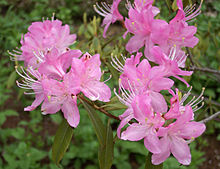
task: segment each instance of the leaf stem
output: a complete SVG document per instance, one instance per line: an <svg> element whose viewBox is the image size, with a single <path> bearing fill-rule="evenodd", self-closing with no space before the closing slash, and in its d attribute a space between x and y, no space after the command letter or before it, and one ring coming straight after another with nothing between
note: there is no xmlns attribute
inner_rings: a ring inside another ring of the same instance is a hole
<svg viewBox="0 0 220 169"><path fill-rule="evenodd" d="M115 119L119 121L120 121L119 117L113 115L108 112L102 108L91 102L86 99L81 95L77 96L82 100L89 104L90 105L97 110L111 118Z"/></svg>

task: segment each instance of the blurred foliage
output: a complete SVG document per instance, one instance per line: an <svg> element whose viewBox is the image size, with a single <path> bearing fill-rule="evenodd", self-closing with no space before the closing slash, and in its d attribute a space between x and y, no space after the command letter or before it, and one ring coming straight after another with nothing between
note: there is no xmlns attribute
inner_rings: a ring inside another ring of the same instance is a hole
<svg viewBox="0 0 220 169"><path fill-rule="evenodd" d="M123 28L117 25L111 26L108 33L110 36L106 39L102 38L101 18L97 17L93 17L94 13L92 6L95 2L91 0L86 1L80 0L0 0L0 68L0 145L0 168L5 169L35 169L39 168L46 169L57 169L56 165L52 162L51 149L57 125L62 121L62 115L58 113L57 114L44 117L40 114L40 109L30 112L23 112L23 108L32 103L33 97L23 95L23 91L14 85L15 81L18 77L14 71L14 66L16 63L10 61L7 51L20 47L19 42L22 34L26 33L29 25L34 21L42 20L42 17L51 17L54 11L58 19L62 20L64 24L70 24L71 32L78 34L78 42L71 47L74 48L80 48L83 52L87 51L92 54L96 53L100 53L102 61L102 67L105 72L103 79L107 79L111 73L114 77L107 83L111 89L117 88L118 72L111 66L109 57L112 53L117 55L122 60L119 54L128 55L124 50L124 46L129 37L124 40L121 37L124 32ZM202 12L192 24L197 25L198 31L197 36L200 40L199 44L192 51L194 64L199 67L208 67L214 69L220 70L220 13L220 4L216 1L205 1L202 8ZM96 136L91 123L85 110L80 106L80 110L81 120L79 126L74 131L73 137L70 146L61 163L62 168L89 169L95 169L98 165L98 144ZM193 94L199 95L203 86L206 87L205 97L206 103L203 109L196 113L196 118L200 120L218 111L220 106L220 77L211 74L199 72L195 72L192 77L186 79L193 87ZM131 169L134 162L140 169L144 169L145 159L148 153L142 142L133 142L117 140L114 149L114 159L112 168L123 169ZM201 146L198 150L198 142L191 143L192 163L189 167L179 166L175 158L169 158L164 164L164 168L183 168L181 169L189 168L196 169L204 160L204 152L201 151ZM213 134L220 140L220 123L211 120L207 125L207 129L206 134ZM112 108L110 104L114 104L118 101L113 97L109 105L98 104L115 115L121 114L120 110L126 108L119 104ZM161 11L160 17L167 18L172 18L171 12L165 7L166 1L155 0L156 5L160 7ZM181 83L176 81L178 87L185 91L188 89ZM114 122L112 125L114 135L119 122ZM199 145L203 146L207 145L203 139L198 139ZM99 113L103 121L107 122L107 118L103 115ZM189 68L190 61L186 64Z"/></svg>

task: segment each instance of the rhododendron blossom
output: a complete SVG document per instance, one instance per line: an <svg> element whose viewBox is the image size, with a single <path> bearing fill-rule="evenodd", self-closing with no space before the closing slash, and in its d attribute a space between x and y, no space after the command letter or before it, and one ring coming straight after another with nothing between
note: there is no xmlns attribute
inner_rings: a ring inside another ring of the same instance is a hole
<svg viewBox="0 0 220 169"><path fill-rule="evenodd" d="M145 96L146 95L141 95L134 100L136 101L132 103L132 106L134 110L134 118L140 123L132 123L121 135L121 139L125 140L136 141L140 140L144 138L144 143L146 148L153 153L160 153L161 151L161 147L158 136L157 135L156 128L157 128L161 127L164 123L165 120L160 116L163 114L158 113L154 114L153 108L151 106L151 102L150 98Z"/></svg>
<svg viewBox="0 0 220 169"><path fill-rule="evenodd" d="M183 76L188 76L192 75L193 72L191 71L184 71L179 68L180 67L184 67L186 58L187 57L184 52L179 51L179 53L176 52L176 48L173 48L168 56L164 53L163 52L160 47L158 47L156 46L151 49L152 59L156 63L160 64L163 70L161 72L162 75L167 77L172 76L182 81L188 86L189 86L188 84L183 78L179 77L180 75Z"/></svg>
<svg viewBox="0 0 220 169"><path fill-rule="evenodd" d="M123 72L120 77L121 78L121 82L125 88L126 89L130 88L129 87L127 81L129 80L131 83L135 85L136 90L139 90L141 94L142 93L146 93L151 99L153 108L154 108L156 112L158 112L162 113L167 111L167 106L166 102L164 98L159 92L162 90L167 90L171 88L173 86L174 82L170 79L163 76L163 72L162 71L163 67L158 66L152 67L151 66L147 60L145 59L140 62L140 58L143 54L139 53L138 52L136 56L132 55L131 58L127 58L123 67ZM160 106L157 105L159 104Z"/></svg>
<svg viewBox="0 0 220 169"><path fill-rule="evenodd" d="M19 54L13 54L11 53L15 60L17 60L24 61L26 66L29 65L36 67L38 67L41 62L45 59L41 57L47 53L47 51L53 49L51 48L56 47L59 52L61 53L65 52L68 47L72 44L73 44L76 39L76 35L74 34L70 34L70 30L68 25L66 25L62 26L62 22L59 20L55 20L52 16L52 20L45 20L42 22L33 22L31 26L28 29L29 32L22 36L20 42L22 46L20 47L21 53Z"/></svg>
<svg viewBox="0 0 220 169"><path fill-rule="evenodd" d="M158 19L154 19L155 13L154 14L154 9L150 3L147 8L143 8L142 10L139 10L140 7L136 5L135 6L134 8L130 7L128 15L130 17L125 19L125 26L127 30L126 34L129 32L135 35L128 41L128 42L126 46L126 50L131 53L136 52L145 45L145 53L144 51L145 56L148 56L151 48L153 47L155 43L153 42L152 37L153 37L159 32L166 30L168 25L166 21Z"/></svg>
<svg viewBox="0 0 220 169"><path fill-rule="evenodd" d="M118 6L121 0L113 0L113 4L112 5L106 4L108 3L102 2L102 4L103 8L98 5L99 4L94 5L94 8L97 13L104 17L105 17L103 21L102 26L105 26L103 34L103 37L106 38L106 33L110 25L111 24L115 23L117 21L123 20L123 16L119 13L118 8Z"/></svg>
<svg viewBox="0 0 220 169"><path fill-rule="evenodd" d="M188 142L185 140L193 140L204 132L206 127L203 123L195 122L191 122L191 121L193 117L193 113L192 109L188 106L187 106L180 117L178 118L176 122L173 123L166 127L163 127L159 128L158 132L158 136L162 137L160 140L160 144L162 145L161 152L159 153L154 153L152 157L152 163L156 165L160 164L161 163L167 159L170 155L171 152L178 161L180 163L184 165L189 165L191 161L191 157L190 150L188 146Z"/></svg>

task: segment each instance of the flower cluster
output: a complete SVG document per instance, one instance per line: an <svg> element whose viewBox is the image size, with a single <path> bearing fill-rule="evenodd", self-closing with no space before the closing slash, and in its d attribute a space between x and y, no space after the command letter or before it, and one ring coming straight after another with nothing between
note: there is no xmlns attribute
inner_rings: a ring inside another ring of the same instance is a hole
<svg viewBox="0 0 220 169"><path fill-rule="evenodd" d="M189 26L187 22L192 20L200 13L201 3L197 10L194 6L183 9L182 0L177 0L177 4L178 10L176 15L169 23L160 19L155 19L155 17L160 11L157 7L153 6L153 0L134 0L134 4L127 2L128 18L122 19L121 15L116 7L120 2L117 0L113 0L113 5L107 5L103 2L103 7L108 10L106 11L99 6L99 10L95 7L96 11L104 17L103 25L106 25L104 33L104 37L108 26L118 20L124 23L126 30L124 37L125 38L129 32L132 36L129 40L126 46L126 50L131 54L137 52L129 58L122 57L125 63L124 64L116 57L112 57L112 65L121 73L119 81L119 94L115 92L120 101L128 107L126 111L119 117L121 121L117 131L118 137L124 140L137 141L144 139L144 145L152 154L152 163L157 165L165 161L171 154L183 165L189 165L191 161L191 156L188 144L205 131L206 126L202 123L194 121L194 112L203 106L202 102L204 89L198 98L194 98L187 103L184 103L190 94L191 88L188 93L182 96L178 89L175 89L175 93L171 88L175 82L169 78L174 77L182 81L189 87L189 85L181 76L189 76L194 72L181 70L185 67L185 63L187 56L182 48L189 47L193 48L198 42L198 38L194 36L197 30L196 26ZM161 92L163 90L167 90L172 96L168 105ZM141 59L142 55L139 51L144 46L144 54L145 58ZM158 65L152 67L148 61L153 62ZM121 131L127 124L129 126L123 131Z"/></svg>
<svg viewBox="0 0 220 169"><path fill-rule="evenodd" d="M103 36L105 37L110 24L121 21L126 29L123 38L130 34L132 36L127 43L125 48L131 54L130 58L123 57L124 65L118 57L112 57L112 66L121 73L119 81L119 92L114 89L115 94L121 102L127 106L127 110L119 117L121 121L117 130L118 137L124 140L137 141L144 139L144 145L152 154L152 163L156 165L163 162L172 154L182 165L189 165L191 161L191 156L188 144L205 131L206 126L202 123L194 121L194 113L203 106L203 88L201 95L197 98L193 97L192 101L186 101L191 92L192 87L186 94L182 96L178 89L172 89L174 82L170 77L178 79L184 83L189 87L189 84L180 76L191 76L193 72L183 70L187 57L184 51L184 47L189 47L193 48L198 42L198 38L194 36L197 30L196 26L189 26L188 21L192 21L200 12L201 4L196 10L194 6L183 9L183 5L181 0L176 1L178 9L176 16L168 22L160 19L154 19L160 11L157 7L153 6L153 0L134 0L134 3L127 1L126 6L128 13L128 18L124 18L119 12L118 7L121 0L113 0L113 4L109 5L103 2L102 7L97 3L94 7L95 11L104 17L102 26L105 26ZM70 30L68 25L63 26L61 21L55 20L52 16L52 20L45 20L41 22L35 22L28 28L28 32L21 39L21 48L13 53L10 53L12 60L24 61L24 68L16 66L17 73L23 78L23 82L16 82L19 87L33 91L25 94L35 94L35 99L31 105L25 108L25 111L32 111L42 103L41 108L43 114L53 114L61 110L70 126L75 127L79 124L80 118L79 111L77 105L77 95L81 92L92 101L100 100L98 101L109 102L111 95L111 90L105 83L101 81L102 72L100 67L101 63L99 53L92 56L88 53L83 53L77 49L73 50L69 48L76 40L76 34L70 34ZM171 96L170 103L167 102L161 92L165 90ZM150 65L149 61L154 62L155 67ZM140 52L143 47L143 53Z"/></svg>
<svg viewBox="0 0 220 169"><path fill-rule="evenodd" d="M105 83L100 81L102 74L100 66L101 64L99 53L92 56L88 53L82 54L81 50L72 50L68 47L76 41L76 34L70 34L70 30L68 25L62 26L62 21L51 19L53 20L46 20L42 22L34 22L28 29L28 33L21 38L21 46L20 51L15 51L15 53L10 53L14 60L24 61L25 67L16 67L17 73L23 78L23 82L17 82L18 86L25 89L30 89L34 92L26 92L26 94L35 94L35 99L31 106L26 107L24 111L31 111L33 110L42 103L41 109L43 114L53 114L61 110L63 113L65 118L72 127L77 127L80 121L80 117L77 105L77 95L81 92L92 101L99 100L104 102L108 102L111 96L111 92L109 87Z"/></svg>

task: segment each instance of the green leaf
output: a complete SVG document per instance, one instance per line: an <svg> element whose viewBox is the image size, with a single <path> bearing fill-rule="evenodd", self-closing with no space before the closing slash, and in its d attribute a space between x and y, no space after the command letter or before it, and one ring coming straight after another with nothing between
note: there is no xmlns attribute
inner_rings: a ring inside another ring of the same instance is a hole
<svg viewBox="0 0 220 169"><path fill-rule="evenodd" d="M99 150L98 157L99 161L100 169L110 169L112 165L113 160L114 148L113 138L113 134L110 124L110 119L109 119L105 134L106 134L104 138L105 138L105 142L104 146L100 145Z"/></svg>
<svg viewBox="0 0 220 169"><path fill-rule="evenodd" d="M127 109L127 106L123 104L119 101L117 96L115 96L110 100L111 101L102 106L102 108L103 108L108 111L117 110L123 109Z"/></svg>
<svg viewBox="0 0 220 169"><path fill-rule="evenodd" d="M2 123L3 125L6 120L6 118L4 114L0 114L0 125L1 127Z"/></svg>
<svg viewBox="0 0 220 169"><path fill-rule="evenodd" d="M172 5L172 9L173 11L177 11L178 9L177 4L177 0L174 0Z"/></svg>
<svg viewBox="0 0 220 169"><path fill-rule="evenodd" d="M152 153L149 152L147 157L146 160L145 169L162 169L163 167L163 163L159 165L153 165L151 161Z"/></svg>
<svg viewBox="0 0 220 169"><path fill-rule="evenodd" d="M171 10L171 6L172 4L171 0L165 0L167 5L169 9L170 10Z"/></svg>
<svg viewBox="0 0 220 169"><path fill-rule="evenodd" d="M73 128L71 128L66 120L67 119L63 119L63 120L58 129L55 136L52 148L52 160L58 165L60 161L63 157L66 151L69 146L71 139L73 135Z"/></svg>
<svg viewBox="0 0 220 169"><path fill-rule="evenodd" d="M7 88L11 88L15 83L16 77L17 75L15 71L13 71L10 75L7 82Z"/></svg>
<svg viewBox="0 0 220 169"><path fill-rule="evenodd" d="M97 136L99 143L103 146L104 146L105 140L105 134L106 130L105 127L100 118L96 112L92 107L82 100L80 99L82 103L84 106L84 107L87 111L90 119L95 130L95 132Z"/></svg>

